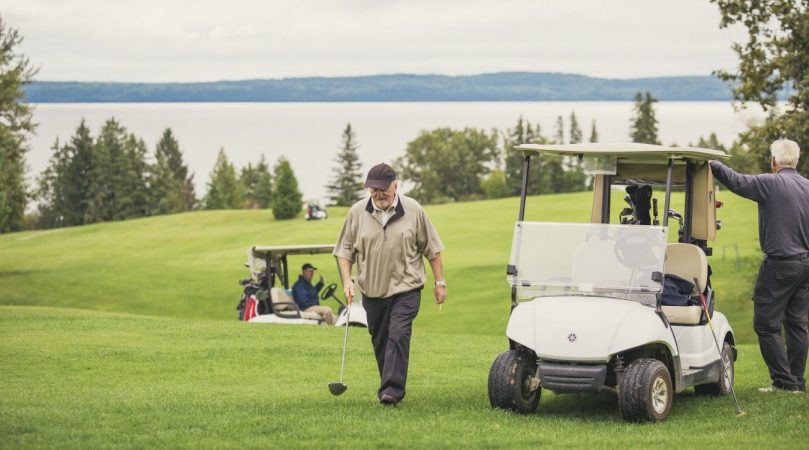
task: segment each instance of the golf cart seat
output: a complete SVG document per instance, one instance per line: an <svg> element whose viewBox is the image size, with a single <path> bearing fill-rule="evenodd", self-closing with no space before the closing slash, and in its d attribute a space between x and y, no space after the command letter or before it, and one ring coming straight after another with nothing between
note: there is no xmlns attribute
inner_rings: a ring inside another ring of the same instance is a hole
<svg viewBox="0 0 809 450"><path fill-rule="evenodd" d="M705 287L708 279L708 268L706 255L698 246L684 243L672 243L667 245L666 252L665 273L675 275L685 280L692 281L696 279L697 283L691 293L691 297L697 297ZM695 325L700 324L702 312L701 306L694 305L690 306L669 306L665 305L661 308L671 324Z"/></svg>
<svg viewBox="0 0 809 450"><path fill-rule="evenodd" d="M277 316L287 318L301 318L321 321L321 317L318 313L312 312L301 311L291 296L287 294L285 290L277 287L270 288L270 295L272 303L272 307L273 311Z"/></svg>

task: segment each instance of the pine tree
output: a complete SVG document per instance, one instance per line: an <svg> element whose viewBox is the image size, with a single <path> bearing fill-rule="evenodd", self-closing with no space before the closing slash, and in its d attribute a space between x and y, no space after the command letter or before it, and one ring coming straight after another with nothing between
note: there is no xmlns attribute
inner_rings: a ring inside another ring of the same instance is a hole
<svg viewBox="0 0 809 450"><path fill-rule="evenodd" d="M67 164L67 160L66 156L67 152L66 146L60 146L58 137L51 148L53 152L48 165L38 178L37 188L35 192L35 196L38 201L38 227L45 228L52 228L62 226L64 221L64 207L65 203L64 196L64 174Z"/></svg>
<svg viewBox="0 0 809 450"><path fill-rule="evenodd" d="M562 157L554 156L546 156L544 163L544 168L547 175L548 189L544 193L557 193L566 191L565 172L564 162ZM554 144L565 144L564 129L564 122L563 117L559 115L556 121L554 139Z"/></svg>
<svg viewBox="0 0 809 450"><path fill-rule="evenodd" d="M355 135L349 122L343 132L341 149L335 159L334 174L331 181L326 187L331 204L339 206L349 206L353 204L361 198L363 190L363 175L361 169L361 165L357 152L358 146L356 142Z"/></svg>
<svg viewBox="0 0 809 450"><path fill-rule="evenodd" d="M633 142L659 145L657 124L659 124L655 116L654 103L658 101L647 91L645 95L638 92L635 96L635 116L632 120L631 129L631 136Z"/></svg>
<svg viewBox="0 0 809 450"><path fill-rule="evenodd" d="M32 112L29 105L25 102L22 87L32 81L38 69L29 67L29 59L16 52L23 39L14 28L8 28L0 15L0 233L21 230L27 200L25 176L26 165L25 156L28 135L34 132L35 126L32 120Z"/></svg>
<svg viewBox="0 0 809 450"><path fill-rule="evenodd" d="M92 177L93 157L93 140L83 119L75 133L71 138L70 143L62 146L57 141L52 148L53 152L48 166L39 178L39 185L36 195L38 200L39 226L47 228L78 225L86 223L87 217L88 199Z"/></svg>
<svg viewBox="0 0 809 450"><path fill-rule="evenodd" d="M565 144L564 129L564 123L563 118L560 114L557 118L556 122L554 140L554 144Z"/></svg>
<svg viewBox="0 0 809 450"><path fill-rule="evenodd" d="M281 157L275 167L275 186L271 203L274 217L278 220L290 219L296 217L301 211L303 206L302 195L298 189L298 183L293 171L288 161L283 157Z"/></svg>
<svg viewBox="0 0 809 450"><path fill-rule="evenodd" d="M151 214L148 180L149 167L146 159L148 151L144 141L133 134L128 133L123 142L121 158L117 163L119 176L116 185L116 210L114 216L115 221L146 216Z"/></svg>
<svg viewBox="0 0 809 450"><path fill-rule="evenodd" d="M209 210L222 209L238 209L242 208L244 201L244 197L241 183L238 180L234 166L228 162L226 155L223 148L221 148L218 155L214 168L210 176L210 180L208 184L208 192L204 200L205 208Z"/></svg>
<svg viewBox="0 0 809 450"><path fill-rule="evenodd" d="M503 142L505 169L506 189L509 195L519 195L521 190L522 176L524 161L523 153L515 151L513 147L527 142L527 132L525 122L522 116L519 116L515 127L507 130L504 134Z"/></svg>
<svg viewBox="0 0 809 450"><path fill-rule="evenodd" d="M86 125L83 118L69 143L70 159L65 176L68 189L65 199L66 203L65 226L86 224L89 205L89 201L93 172L93 155L94 143L89 129Z"/></svg>
<svg viewBox="0 0 809 450"><path fill-rule="evenodd" d="M152 170L151 185L152 202L155 214L168 214L193 210L196 203L196 198L193 183L193 174L188 175L188 169L184 163L179 144L168 127L163 133L155 151L155 164Z"/></svg>
<svg viewBox="0 0 809 450"><path fill-rule="evenodd" d="M255 169L256 173L256 182L252 194L253 200L258 208L265 209L270 207L273 193L273 176L263 154L262 154L258 163Z"/></svg>
<svg viewBox="0 0 809 450"><path fill-rule="evenodd" d="M263 154L262 154L256 167L250 164L242 168L239 180L243 187L245 198L245 207L252 209L265 209L269 207L273 189L272 175Z"/></svg>
<svg viewBox="0 0 809 450"><path fill-rule="evenodd" d="M548 142L541 134L541 127L538 122L535 127L520 116L515 127L506 131L503 143L505 155L505 179L507 195L519 195L521 191L524 161L524 155L520 152L513 150L514 146L527 143L540 144ZM545 174L546 170L543 165L544 158L543 154L536 154L531 157L529 170L530 174L528 190L528 195L536 195L548 191L548 180Z"/></svg>
<svg viewBox="0 0 809 450"><path fill-rule="evenodd" d="M239 179L244 195L244 207L248 209L257 209L258 207L255 201L254 192L258 182L257 171L250 162L242 168L239 175Z"/></svg>
<svg viewBox="0 0 809 450"><path fill-rule="evenodd" d="M575 112L571 112L570 119L570 144L577 144L583 142L583 132L579 127Z"/></svg>
<svg viewBox="0 0 809 450"><path fill-rule="evenodd" d="M93 147L93 164L88 198L87 223L91 223L115 220L117 215L118 199L121 189L118 179L123 169L124 141L126 137L126 131L114 118L110 118L103 125Z"/></svg>
<svg viewBox="0 0 809 450"><path fill-rule="evenodd" d="M599 136L596 127L596 122L594 119L592 122L591 132L589 140L590 143L594 143L598 142L599 138Z"/></svg>

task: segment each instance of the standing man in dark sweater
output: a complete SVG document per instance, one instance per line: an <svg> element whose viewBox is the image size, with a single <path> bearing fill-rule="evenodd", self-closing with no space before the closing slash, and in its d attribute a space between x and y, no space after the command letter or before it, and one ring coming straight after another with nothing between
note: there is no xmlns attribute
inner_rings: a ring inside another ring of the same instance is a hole
<svg viewBox="0 0 809 450"><path fill-rule="evenodd" d="M742 175L716 161L710 162L715 178L736 194L758 203L758 221L760 246L765 255L759 271L753 295L754 307L754 329L758 336L761 354L768 368L772 384L758 391L765 392L787 391L798 393L805 392L806 384L804 376L809 345L809 332L807 328L807 315L809 311L809 181L796 171L800 150L796 142L788 140L777 140L770 146L772 174ZM786 335L786 348L781 332L782 325Z"/></svg>

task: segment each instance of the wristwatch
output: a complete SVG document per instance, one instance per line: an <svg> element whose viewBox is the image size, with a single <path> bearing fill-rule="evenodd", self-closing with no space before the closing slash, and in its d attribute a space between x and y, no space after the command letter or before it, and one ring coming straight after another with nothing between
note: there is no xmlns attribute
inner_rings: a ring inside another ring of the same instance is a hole
<svg viewBox="0 0 809 450"><path fill-rule="evenodd" d="M439 286L446 287L446 281L444 280L436 280L435 282L435 286Z"/></svg>

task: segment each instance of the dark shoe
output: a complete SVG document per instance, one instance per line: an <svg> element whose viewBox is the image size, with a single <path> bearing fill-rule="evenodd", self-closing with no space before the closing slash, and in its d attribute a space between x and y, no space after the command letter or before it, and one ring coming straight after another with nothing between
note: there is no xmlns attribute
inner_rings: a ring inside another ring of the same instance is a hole
<svg viewBox="0 0 809 450"><path fill-rule="evenodd" d="M392 396L393 395L387 394L383 394L380 398L380 402L382 405L389 406L396 406L397 402L399 401Z"/></svg>

